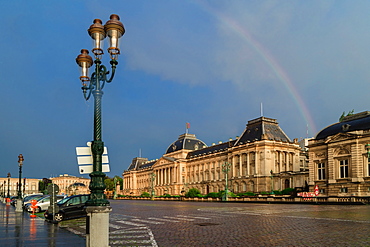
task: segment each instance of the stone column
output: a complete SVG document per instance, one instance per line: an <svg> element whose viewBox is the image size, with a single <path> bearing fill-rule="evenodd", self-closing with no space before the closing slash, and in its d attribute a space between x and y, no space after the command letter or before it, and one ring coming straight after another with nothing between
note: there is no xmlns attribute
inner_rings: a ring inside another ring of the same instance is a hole
<svg viewBox="0 0 370 247"><path fill-rule="evenodd" d="M249 154L247 151L246 156L246 168L247 166L246 174L247 176L250 175L250 164L249 160L250 156L249 158Z"/></svg>
<svg viewBox="0 0 370 247"><path fill-rule="evenodd" d="M236 163L236 155L235 155L231 157L232 169L232 177L235 178L237 176L236 171L237 164Z"/></svg>
<svg viewBox="0 0 370 247"><path fill-rule="evenodd" d="M242 154L240 154L239 157L239 172L238 176L241 177L243 175L242 172L242 164L243 166L242 161Z"/></svg>
<svg viewBox="0 0 370 247"><path fill-rule="evenodd" d="M86 247L109 247L109 214L113 209L109 206L89 206L85 208L87 213L86 232Z"/></svg>

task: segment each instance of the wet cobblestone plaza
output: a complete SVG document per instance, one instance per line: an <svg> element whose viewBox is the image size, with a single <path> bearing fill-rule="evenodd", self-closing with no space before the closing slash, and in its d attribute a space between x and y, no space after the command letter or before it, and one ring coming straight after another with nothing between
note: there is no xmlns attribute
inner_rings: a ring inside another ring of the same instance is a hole
<svg viewBox="0 0 370 247"><path fill-rule="evenodd" d="M110 216L110 246L370 246L370 205L314 205L292 204L261 204L239 203L210 203L188 202L153 201L129 200L119 201L110 201L113 210Z"/></svg>

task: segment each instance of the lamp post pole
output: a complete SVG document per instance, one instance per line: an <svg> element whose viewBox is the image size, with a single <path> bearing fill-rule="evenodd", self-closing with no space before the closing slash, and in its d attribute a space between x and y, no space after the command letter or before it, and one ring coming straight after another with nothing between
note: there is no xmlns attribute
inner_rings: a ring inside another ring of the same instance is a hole
<svg viewBox="0 0 370 247"><path fill-rule="evenodd" d="M6 195L5 191L6 185L6 180L4 180L3 193L3 201L6 202Z"/></svg>
<svg viewBox="0 0 370 247"><path fill-rule="evenodd" d="M154 200L154 184L155 178L156 176L154 172L152 173L151 174L151 200Z"/></svg>
<svg viewBox="0 0 370 247"><path fill-rule="evenodd" d="M22 189L21 191L22 185L21 181L22 173L22 168L24 159L22 154L21 153L18 157L19 169L19 175L18 190L18 199L21 199L22 197Z"/></svg>
<svg viewBox="0 0 370 247"><path fill-rule="evenodd" d="M115 200L117 197L117 186L118 180L116 176L114 178L114 183L113 181L114 185L114 194L113 199Z"/></svg>
<svg viewBox="0 0 370 247"><path fill-rule="evenodd" d="M228 173L230 170L230 168L231 164L226 162L222 165L222 170L225 174L225 194L222 198L223 201L228 201Z"/></svg>
<svg viewBox="0 0 370 247"><path fill-rule="evenodd" d="M10 186L9 188L10 184L10 180L11 174L9 173L7 174L8 182L7 195L6 204L9 205L10 205Z"/></svg>
<svg viewBox="0 0 370 247"><path fill-rule="evenodd" d="M22 168L24 159L22 154L21 153L18 157L19 169L19 174L18 191L16 207L15 211L18 212L22 212L22 189L21 191L22 185L21 180L22 172Z"/></svg>
<svg viewBox="0 0 370 247"><path fill-rule="evenodd" d="M104 193L105 188L104 179L105 175L102 171L102 156L104 149L104 144L102 140L102 130L101 101L105 82L110 83L113 79L116 67L118 63L117 59L120 52L118 43L119 39L125 32L124 26L119 20L119 15L112 14L109 19L103 27L101 19L95 19L93 23L87 31L94 41L94 45L92 52L95 57L94 63L95 65L95 72L89 77L88 69L92 66L93 61L87 49L82 49L80 54L76 59L77 64L81 67L82 70L80 78L84 97L87 101L92 94L94 97L94 139L91 146L93 161L93 172L89 175L91 178L90 187L91 193L89 199L86 204L86 210L88 218L86 225L87 229L86 234L86 246L93 247L102 247L109 246L109 213L111 209ZM108 49L111 59L111 74L109 80L106 76L110 73L104 65L103 66L101 60L103 53L102 47L105 36L109 36L110 44Z"/></svg>

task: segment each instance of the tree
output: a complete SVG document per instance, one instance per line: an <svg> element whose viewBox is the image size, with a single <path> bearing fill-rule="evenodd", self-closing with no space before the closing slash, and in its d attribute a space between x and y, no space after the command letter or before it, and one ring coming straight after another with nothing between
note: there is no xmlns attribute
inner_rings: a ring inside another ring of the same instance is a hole
<svg viewBox="0 0 370 247"><path fill-rule="evenodd" d="M117 175L115 177L114 175L113 182L115 178L117 182L118 180L120 187L119 189L122 190L123 186L123 179Z"/></svg>
<svg viewBox="0 0 370 247"><path fill-rule="evenodd" d="M200 194L201 196L201 194L199 190L195 188L191 188L185 195L185 197L191 197L191 198L195 197L199 197Z"/></svg>
<svg viewBox="0 0 370 247"><path fill-rule="evenodd" d="M108 177L107 175L104 180L104 182L106 186L106 190L108 191L112 191L114 188L114 184L113 179Z"/></svg>

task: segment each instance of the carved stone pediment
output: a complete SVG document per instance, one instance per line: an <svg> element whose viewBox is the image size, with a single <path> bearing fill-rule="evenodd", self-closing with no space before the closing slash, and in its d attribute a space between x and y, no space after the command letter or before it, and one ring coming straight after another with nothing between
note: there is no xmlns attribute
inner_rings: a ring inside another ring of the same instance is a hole
<svg viewBox="0 0 370 247"><path fill-rule="evenodd" d="M356 137L357 137L357 135L348 133L338 133L338 134L328 137L325 141L326 144L328 144L332 142L344 141L352 139Z"/></svg>
<svg viewBox="0 0 370 247"><path fill-rule="evenodd" d="M334 155L346 155L350 154L350 145L340 145L336 147L335 147L334 151Z"/></svg>

